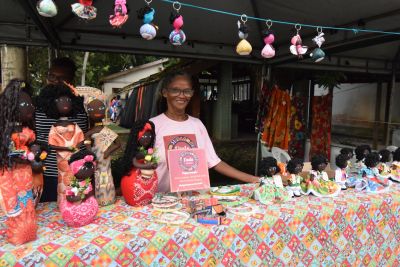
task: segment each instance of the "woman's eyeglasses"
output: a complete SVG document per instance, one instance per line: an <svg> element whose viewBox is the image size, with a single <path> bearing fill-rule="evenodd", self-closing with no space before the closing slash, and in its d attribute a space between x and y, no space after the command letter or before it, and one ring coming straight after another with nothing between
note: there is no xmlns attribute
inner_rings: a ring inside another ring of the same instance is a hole
<svg viewBox="0 0 400 267"><path fill-rule="evenodd" d="M170 94L172 96L178 96L182 93L184 96L188 97L192 97L194 93L194 90L192 89L183 89L183 90L176 88L168 88L167 90Z"/></svg>
<svg viewBox="0 0 400 267"><path fill-rule="evenodd" d="M61 83L65 81L69 81L69 77L67 76L60 76L56 75L53 73L48 73L47 78L48 81L50 82L57 83Z"/></svg>

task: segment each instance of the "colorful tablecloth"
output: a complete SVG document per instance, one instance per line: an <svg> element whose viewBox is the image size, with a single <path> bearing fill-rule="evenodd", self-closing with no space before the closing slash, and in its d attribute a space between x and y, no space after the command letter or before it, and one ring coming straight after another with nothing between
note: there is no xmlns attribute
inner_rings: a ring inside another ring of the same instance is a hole
<svg viewBox="0 0 400 267"><path fill-rule="evenodd" d="M264 206L251 202L260 208L260 212L247 217L230 215L223 225L217 226L200 225L192 220L180 226L163 225L152 221L151 207L135 208L129 206L120 198L115 205L101 208L95 222L82 228L70 228L65 225L54 203L41 204L38 209L39 225L38 240L19 247L15 247L7 243L3 236L0 242L0 266L65 266L189 266L338 266L400 266L400 186L396 185L389 193L381 194L357 193L348 189L335 199L310 197L297 198L287 203L268 206Z"/></svg>

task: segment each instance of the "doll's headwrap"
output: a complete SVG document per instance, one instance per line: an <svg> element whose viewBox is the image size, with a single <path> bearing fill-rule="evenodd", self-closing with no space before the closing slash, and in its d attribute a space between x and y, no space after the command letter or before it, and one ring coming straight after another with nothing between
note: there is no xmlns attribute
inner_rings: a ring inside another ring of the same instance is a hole
<svg viewBox="0 0 400 267"><path fill-rule="evenodd" d="M80 87L76 87L76 90L79 95L83 97L84 97L84 106L86 110L88 105L88 104L94 100L99 100L105 104L106 107L106 97L103 92L99 89L93 87L85 86L78 86Z"/></svg>
<svg viewBox="0 0 400 267"><path fill-rule="evenodd" d="M73 162L69 165L74 175L79 172L80 168L87 162L90 162L94 164L92 165L96 165L96 162L94 160L94 156L90 155L88 155L83 158L84 159L77 160Z"/></svg>
<svg viewBox="0 0 400 267"><path fill-rule="evenodd" d="M138 141L146 132L147 131L151 131L152 129L152 125L151 127L150 123L146 123L141 131L139 131L138 136Z"/></svg>

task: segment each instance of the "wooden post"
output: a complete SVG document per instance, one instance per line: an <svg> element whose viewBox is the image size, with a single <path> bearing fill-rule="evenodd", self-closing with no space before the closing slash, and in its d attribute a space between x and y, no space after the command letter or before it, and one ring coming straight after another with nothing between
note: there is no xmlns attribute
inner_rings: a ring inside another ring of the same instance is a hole
<svg viewBox="0 0 400 267"><path fill-rule="evenodd" d="M384 141L385 146L388 146L390 141L390 136L391 122L392 118L391 109L393 105L393 93L395 89L396 79L396 74L395 67L393 67L392 78L390 85L388 87L387 95L386 99L386 103L385 122L385 143Z"/></svg>
<svg viewBox="0 0 400 267"><path fill-rule="evenodd" d="M220 73L218 83L218 95L217 100L214 104L213 125L213 137L218 140L231 140L232 114L232 63L228 62L221 62L219 72Z"/></svg>
<svg viewBox="0 0 400 267"><path fill-rule="evenodd" d="M2 92L11 79L16 78L26 80L27 74L26 48L22 47L18 47L3 45L1 48L1 78L2 84L0 90Z"/></svg>
<svg viewBox="0 0 400 267"><path fill-rule="evenodd" d="M375 110L374 126L373 133L373 149L376 150L378 149L379 137L379 131L381 127L380 118L381 103L382 93L382 82L379 82L377 85L376 97Z"/></svg>

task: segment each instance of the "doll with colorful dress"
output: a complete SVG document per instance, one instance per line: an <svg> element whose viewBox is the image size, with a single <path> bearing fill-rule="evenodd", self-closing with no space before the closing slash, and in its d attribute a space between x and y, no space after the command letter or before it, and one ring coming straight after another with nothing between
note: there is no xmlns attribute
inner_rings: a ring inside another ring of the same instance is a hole
<svg viewBox="0 0 400 267"><path fill-rule="evenodd" d="M275 158L271 157L266 157L261 160L260 165L260 174L263 176L260 179L260 187L254 191L254 199L265 205L273 203L285 202L291 199L291 194L284 188L280 174L280 169Z"/></svg>
<svg viewBox="0 0 400 267"><path fill-rule="evenodd" d="M390 178L391 176L391 168L390 170L392 158L392 154L389 150L385 149L383 149L379 151L380 161L377 167L379 172L380 176L384 178Z"/></svg>
<svg viewBox="0 0 400 267"><path fill-rule="evenodd" d="M288 172L290 175L288 181L288 185L286 188L291 194L293 196L297 197L301 196L302 191L301 188L300 183L301 185L302 178L299 174L302 170L304 165L302 160L300 159L291 159L287 164L286 168Z"/></svg>
<svg viewBox="0 0 400 267"><path fill-rule="evenodd" d="M6 87L4 91L0 96L0 104L1 108L0 123L0 205L6 217L6 238L11 244L20 245L36 239L37 225L33 196L33 190L41 191L43 184L38 180L35 187L32 172L32 161L34 161L34 156L30 151L29 145L35 141L35 134L31 128L33 123L34 107L31 98L26 90L26 85L24 81L13 79Z"/></svg>
<svg viewBox="0 0 400 267"><path fill-rule="evenodd" d="M68 162L71 170L74 176L71 180L70 184L66 187L66 194L65 198L61 200L60 209L62 217L68 226L73 227L80 227L91 223L94 219L98 210L98 204L95 198L92 183L92 178L96 168L96 164L94 154L86 150L81 150L71 156Z"/></svg>
<svg viewBox="0 0 400 267"><path fill-rule="evenodd" d="M335 182L340 185L342 190L346 190L347 188L346 184L348 183L347 181L349 176L348 173L348 156L347 156L344 154L340 154L336 157L335 161L337 168L335 171Z"/></svg>
<svg viewBox="0 0 400 267"><path fill-rule="evenodd" d="M379 163L380 157L378 153L374 152L369 154L365 156L365 164L366 166L359 171L359 177L364 181L363 186L359 186L357 189L376 193L385 192L389 189L391 183L388 178L382 177L379 173L379 171L377 167Z"/></svg>
<svg viewBox="0 0 400 267"><path fill-rule="evenodd" d="M124 175L121 182L121 190L126 202L130 205L135 206L141 206L149 204L157 191L158 185L158 180L156 171L157 165L157 157L155 153L154 143L155 139L155 127L152 121L137 121L132 128L127 144L123 160L124 168Z"/></svg>
<svg viewBox="0 0 400 267"><path fill-rule="evenodd" d="M391 167L391 172L390 179L393 181L400 183L400 148L397 148L393 153L393 161Z"/></svg>
<svg viewBox="0 0 400 267"><path fill-rule="evenodd" d="M120 148L121 145L118 139L118 135L104 124L103 120L106 118L106 112L105 97L99 89L92 88L91 92L85 95L85 106L89 117L90 125L90 129L85 135L85 139L84 143L90 146L91 144L91 150L95 153L97 160L97 167L94 175L95 183L95 196L100 206L105 206L114 204L115 200L115 188L111 171L111 154Z"/></svg>
<svg viewBox="0 0 400 267"><path fill-rule="evenodd" d="M361 169L364 168L365 168L365 158L370 152L371 154L371 149L369 145L360 145L356 147L355 151L356 161L352 169L351 170L352 173L358 174Z"/></svg>
<svg viewBox="0 0 400 267"><path fill-rule="evenodd" d="M75 123L68 120L68 117L83 111L81 110L83 99L82 97L76 97L69 86L61 84L54 87L46 98L47 106L42 108L47 115L48 116L54 119L58 119L58 121L51 127L48 138L48 143L50 147L56 151L58 174L57 201L59 206L61 200L65 198L65 189L70 184L73 177L74 176L68 164L68 161L72 154L77 151L84 140L84 135L80 127Z"/></svg>
<svg viewBox="0 0 400 267"><path fill-rule="evenodd" d="M311 160L312 169L309 174L307 178L302 181L301 186L303 193L307 195L312 194L319 197L335 197L340 193L341 189L340 185L334 182L329 180L327 172L324 171L327 166L328 162L327 158L322 155L314 155Z"/></svg>

